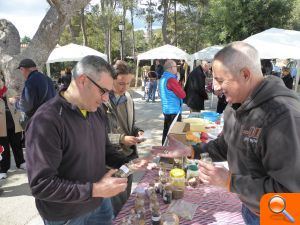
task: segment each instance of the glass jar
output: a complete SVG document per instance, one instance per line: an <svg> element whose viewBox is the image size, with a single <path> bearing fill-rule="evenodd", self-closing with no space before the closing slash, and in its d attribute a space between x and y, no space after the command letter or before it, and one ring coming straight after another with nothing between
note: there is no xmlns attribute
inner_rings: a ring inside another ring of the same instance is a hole
<svg viewBox="0 0 300 225"><path fill-rule="evenodd" d="M163 190L163 202L166 204L170 204L172 200L172 188L170 184L168 184L164 187L166 188Z"/></svg>
<svg viewBox="0 0 300 225"><path fill-rule="evenodd" d="M164 213L161 217L161 225L179 225L179 217L174 213Z"/></svg>
<svg viewBox="0 0 300 225"><path fill-rule="evenodd" d="M210 156L209 157L209 153L205 152L207 153L201 153L200 156L200 160L206 163L212 164L213 161L212 160Z"/></svg>
<svg viewBox="0 0 300 225"><path fill-rule="evenodd" d="M185 174L184 170L176 168L170 171L170 175L171 181L172 186L183 187L185 187Z"/></svg>
<svg viewBox="0 0 300 225"><path fill-rule="evenodd" d="M187 173L186 178L188 179L194 177L198 177L199 175L198 166L196 165L189 165L187 168Z"/></svg>

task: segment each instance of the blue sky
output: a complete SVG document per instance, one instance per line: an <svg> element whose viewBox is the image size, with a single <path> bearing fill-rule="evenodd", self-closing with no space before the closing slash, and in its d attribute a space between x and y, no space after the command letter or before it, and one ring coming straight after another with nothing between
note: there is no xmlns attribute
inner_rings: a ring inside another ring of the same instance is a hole
<svg viewBox="0 0 300 225"><path fill-rule="evenodd" d="M46 13L49 8L49 6L46 0L0 0L0 19L7 19L15 25L19 32L22 39L25 35L32 38L38 28L41 21L44 17ZM139 19L135 19L134 24L135 22L135 29L144 29L145 27L144 21ZM159 23L155 23L153 27L154 28L161 26ZM92 0L92 4L94 1L95 3L100 2L96 0Z"/></svg>

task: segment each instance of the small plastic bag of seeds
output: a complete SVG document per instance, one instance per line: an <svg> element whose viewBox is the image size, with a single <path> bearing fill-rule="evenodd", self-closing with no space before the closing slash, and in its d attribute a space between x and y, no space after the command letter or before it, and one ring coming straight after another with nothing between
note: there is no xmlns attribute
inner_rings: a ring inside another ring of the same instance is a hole
<svg viewBox="0 0 300 225"><path fill-rule="evenodd" d="M191 203L181 199L180 200L176 200L172 201L172 202L169 207L167 211L173 213L174 213L183 218L188 220L192 220L196 211L196 210L198 206L197 204Z"/></svg>

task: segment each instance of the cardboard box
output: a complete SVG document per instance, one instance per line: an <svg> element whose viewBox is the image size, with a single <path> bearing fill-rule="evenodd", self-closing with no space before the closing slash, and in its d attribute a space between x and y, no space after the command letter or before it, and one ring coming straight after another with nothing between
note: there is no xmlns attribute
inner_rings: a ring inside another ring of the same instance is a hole
<svg viewBox="0 0 300 225"><path fill-rule="evenodd" d="M182 120L184 121L182 122L188 123L190 128L189 127L189 131L196 132L205 132L205 127L211 124L210 122L201 118L187 118Z"/></svg>
<svg viewBox="0 0 300 225"><path fill-rule="evenodd" d="M169 135L170 134L177 139L175 140L177 140L186 145L189 145L186 140L186 132L189 131L190 131L190 125L189 123L181 122L176 122L170 129Z"/></svg>
<svg viewBox="0 0 300 225"><path fill-rule="evenodd" d="M189 123L181 122L175 122L175 124L171 127L170 128L170 132L168 133L178 134L187 133L185 132L190 131L190 125Z"/></svg>

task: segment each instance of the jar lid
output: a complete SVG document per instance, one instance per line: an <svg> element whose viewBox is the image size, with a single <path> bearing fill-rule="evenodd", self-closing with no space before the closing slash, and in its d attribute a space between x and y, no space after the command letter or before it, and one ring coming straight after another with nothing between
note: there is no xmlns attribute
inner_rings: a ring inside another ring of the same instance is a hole
<svg viewBox="0 0 300 225"><path fill-rule="evenodd" d="M181 178L185 177L185 173L184 170L177 168L173 169L170 171L170 176L174 178Z"/></svg>

